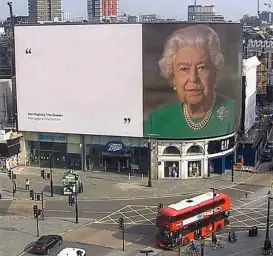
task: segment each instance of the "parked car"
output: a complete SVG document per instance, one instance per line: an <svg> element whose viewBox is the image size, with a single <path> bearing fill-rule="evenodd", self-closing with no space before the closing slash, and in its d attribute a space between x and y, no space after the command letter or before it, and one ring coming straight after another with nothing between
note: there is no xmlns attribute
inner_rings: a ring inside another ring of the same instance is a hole
<svg viewBox="0 0 273 256"><path fill-rule="evenodd" d="M273 155L273 150L271 149L265 149L262 154L262 161L272 161L272 156L273 158L272 153Z"/></svg>
<svg viewBox="0 0 273 256"><path fill-rule="evenodd" d="M77 248L66 248L64 249L60 252L59 252L57 256L86 256L86 254L85 250Z"/></svg>
<svg viewBox="0 0 273 256"><path fill-rule="evenodd" d="M54 247L59 245L62 244L63 239L62 238L60 235L44 235L37 240L32 248L32 253L37 254L44 254L48 255L49 253Z"/></svg>

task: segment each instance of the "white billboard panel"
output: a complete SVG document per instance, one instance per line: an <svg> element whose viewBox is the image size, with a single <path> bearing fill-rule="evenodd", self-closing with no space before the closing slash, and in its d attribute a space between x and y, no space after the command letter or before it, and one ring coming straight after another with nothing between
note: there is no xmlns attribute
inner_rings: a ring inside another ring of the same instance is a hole
<svg viewBox="0 0 273 256"><path fill-rule="evenodd" d="M15 39L18 117L19 130L27 131L85 134L95 134L119 136L130 136L143 137L143 131L142 48L142 24L98 24L96 25L55 25L33 26L21 26L15 27Z"/></svg>
<svg viewBox="0 0 273 256"><path fill-rule="evenodd" d="M243 61L245 62L243 64L244 68L244 74L246 78L246 82L245 87L246 85L245 92L245 120L244 124L245 132L246 132L255 124L256 116L256 99L257 79L257 66L261 64L260 63L257 57L255 56Z"/></svg>

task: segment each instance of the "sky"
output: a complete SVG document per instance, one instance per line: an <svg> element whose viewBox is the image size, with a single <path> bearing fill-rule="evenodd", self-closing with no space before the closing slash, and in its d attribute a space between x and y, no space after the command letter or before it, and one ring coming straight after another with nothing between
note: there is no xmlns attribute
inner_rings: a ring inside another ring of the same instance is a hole
<svg viewBox="0 0 273 256"><path fill-rule="evenodd" d="M159 15L164 18L174 18L187 19L187 6L193 4L194 0L120 0L120 9L121 11L131 15L148 14L154 13ZM239 20L244 14L257 15L257 0L197 0L197 4L204 5L215 5L217 13L223 14L227 20ZM74 17L82 17L86 18L87 16L86 4L87 0L62 0L62 7L63 11L72 13ZM28 0L12 0L13 3L14 15L27 15ZM9 12L7 4L7 0L0 0L0 20L9 16ZM264 4L265 2L271 0L260 0L260 10L268 10Z"/></svg>

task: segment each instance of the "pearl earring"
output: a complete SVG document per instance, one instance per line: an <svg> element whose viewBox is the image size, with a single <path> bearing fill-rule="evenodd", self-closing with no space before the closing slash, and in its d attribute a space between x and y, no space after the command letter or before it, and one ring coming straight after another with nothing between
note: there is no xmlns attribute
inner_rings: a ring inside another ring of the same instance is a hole
<svg viewBox="0 0 273 256"><path fill-rule="evenodd" d="M176 87L173 87L173 90L176 91Z"/></svg>

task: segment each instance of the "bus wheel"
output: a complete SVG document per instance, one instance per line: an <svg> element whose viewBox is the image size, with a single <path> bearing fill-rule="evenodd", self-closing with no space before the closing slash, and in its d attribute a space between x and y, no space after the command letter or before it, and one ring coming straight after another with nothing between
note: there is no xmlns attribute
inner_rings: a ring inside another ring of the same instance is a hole
<svg viewBox="0 0 273 256"><path fill-rule="evenodd" d="M217 227L216 231L218 231L222 229L222 225L220 224L218 224Z"/></svg>
<svg viewBox="0 0 273 256"><path fill-rule="evenodd" d="M182 245L185 246L189 244L189 242L190 242L188 237L185 237L183 240Z"/></svg>

